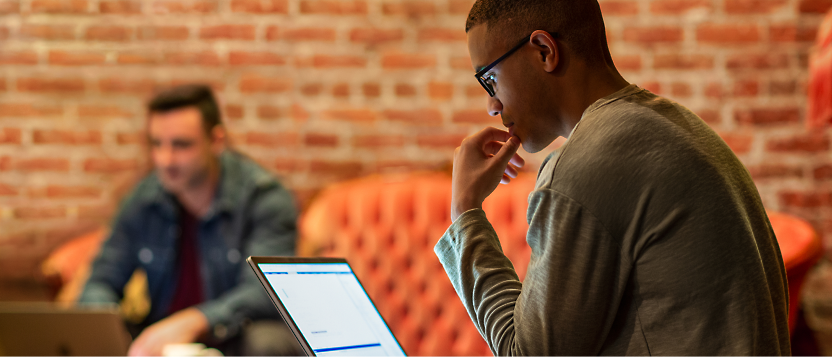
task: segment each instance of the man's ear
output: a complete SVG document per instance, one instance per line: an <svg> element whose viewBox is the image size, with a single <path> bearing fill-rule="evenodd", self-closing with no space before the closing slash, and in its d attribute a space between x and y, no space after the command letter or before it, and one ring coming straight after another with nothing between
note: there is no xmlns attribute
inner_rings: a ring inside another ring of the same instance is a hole
<svg viewBox="0 0 832 357"><path fill-rule="evenodd" d="M226 130L222 124L217 124L211 131L211 144L212 150L215 154L219 155L225 149L226 145Z"/></svg>
<svg viewBox="0 0 832 357"><path fill-rule="evenodd" d="M538 58L546 72L553 72L558 66L561 59L560 50L554 37L548 32L541 30L536 30L531 34L530 39L531 42L539 53Z"/></svg>

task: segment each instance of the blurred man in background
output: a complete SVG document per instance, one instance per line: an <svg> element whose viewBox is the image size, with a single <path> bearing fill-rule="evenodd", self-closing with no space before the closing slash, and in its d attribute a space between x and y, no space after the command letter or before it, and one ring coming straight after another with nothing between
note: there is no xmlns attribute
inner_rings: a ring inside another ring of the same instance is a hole
<svg viewBox="0 0 832 357"><path fill-rule="evenodd" d="M149 102L148 133L154 172L141 181L125 201L113 224L112 233L93 264L91 275L80 297L80 303L118 303L123 295L123 288L135 270L140 267L146 272L151 308L129 350L130 355L159 355L166 344L202 342L217 346L227 354L299 354L297 343L255 276L246 265L245 258L250 255L294 255L296 239L296 207L290 194L272 175L249 159L226 148L226 132L221 122L219 108L209 87L200 85L185 85L162 92Z"/></svg>

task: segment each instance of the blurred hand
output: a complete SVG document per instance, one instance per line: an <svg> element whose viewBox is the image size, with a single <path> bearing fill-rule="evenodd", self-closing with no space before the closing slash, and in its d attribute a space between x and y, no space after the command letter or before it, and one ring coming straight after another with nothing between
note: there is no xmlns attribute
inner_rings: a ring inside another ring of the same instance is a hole
<svg viewBox="0 0 832 357"><path fill-rule="evenodd" d="M202 312L195 308L191 307L178 312L164 319L159 321L148 327L134 340L129 349L128 356L158 356L162 354L163 347L168 344L181 343L189 343L196 342L198 338L207 332L209 328L207 319Z"/></svg>
<svg viewBox="0 0 832 357"><path fill-rule="evenodd" d="M457 217L466 211L475 208L482 208L482 203L496 188L499 183L508 184L512 178L517 177L517 169L525 164L524 160L516 153L520 146L519 137L511 136L508 132L491 127L488 127L465 139L455 151L454 156L452 186L451 217L454 222Z"/></svg>

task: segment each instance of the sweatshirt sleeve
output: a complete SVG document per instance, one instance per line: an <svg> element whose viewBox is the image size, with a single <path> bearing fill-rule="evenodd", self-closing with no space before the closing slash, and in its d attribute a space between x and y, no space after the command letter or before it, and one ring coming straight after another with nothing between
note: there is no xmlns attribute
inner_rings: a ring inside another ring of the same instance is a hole
<svg viewBox="0 0 832 357"><path fill-rule="evenodd" d="M495 355L594 355L599 353L612 325L630 269L622 269L621 249L594 215L571 198L548 189L538 189L529 196L529 229L526 236L532 252L525 280L521 283L510 260L503 254L499 240L483 211L479 209L467 211L454 222L435 246L435 251L453 285L474 323Z"/></svg>

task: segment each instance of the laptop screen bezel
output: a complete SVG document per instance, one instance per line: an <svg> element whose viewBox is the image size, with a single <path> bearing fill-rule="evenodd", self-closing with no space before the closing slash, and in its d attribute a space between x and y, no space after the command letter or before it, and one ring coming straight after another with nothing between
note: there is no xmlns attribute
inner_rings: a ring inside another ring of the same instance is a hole
<svg viewBox="0 0 832 357"><path fill-rule="evenodd" d="M247 261L268 293L270 298L304 350L307 356L314 356L316 355L311 346L298 328L297 324L288 312L266 277L264 272L260 269L259 264L290 264L323 263L341 263L350 264L343 258L330 258L318 257L314 258L298 257L279 257L249 256ZM354 272L350 265L350 269L364 292L393 338L399 348L407 355L407 353L395 336L386 321L377 308L358 277Z"/></svg>

